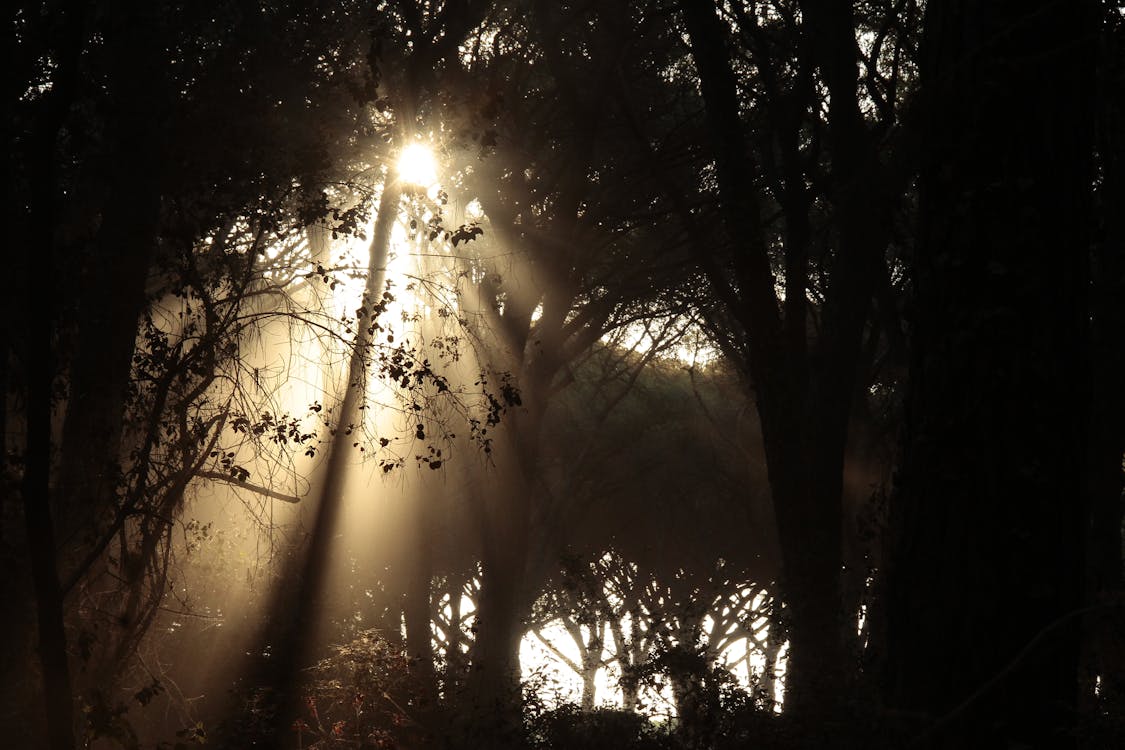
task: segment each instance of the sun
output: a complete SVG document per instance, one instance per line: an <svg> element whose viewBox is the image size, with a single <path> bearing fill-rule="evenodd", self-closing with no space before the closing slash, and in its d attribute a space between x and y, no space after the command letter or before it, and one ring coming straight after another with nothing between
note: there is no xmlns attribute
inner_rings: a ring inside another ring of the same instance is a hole
<svg viewBox="0 0 1125 750"><path fill-rule="evenodd" d="M427 146L421 143L412 143L403 149L398 161L397 168L400 179L405 183L425 187L431 186L436 180L436 163L432 152Z"/></svg>

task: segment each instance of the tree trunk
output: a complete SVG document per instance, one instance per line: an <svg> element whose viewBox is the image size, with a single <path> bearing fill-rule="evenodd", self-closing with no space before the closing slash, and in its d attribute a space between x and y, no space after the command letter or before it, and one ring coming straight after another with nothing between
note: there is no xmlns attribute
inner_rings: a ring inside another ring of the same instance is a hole
<svg viewBox="0 0 1125 750"><path fill-rule="evenodd" d="M531 517L539 455L538 451L545 384L525 367L526 379L521 382L524 407L505 415L502 429L506 431L505 455L497 457L499 480L492 494L482 498L483 528L480 595L476 623L477 635L471 654L471 668L468 680L472 707L485 722L478 728L501 747L517 741L520 719L520 645L524 632L524 622L529 604L527 575Z"/></svg>
<svg viewBox="0 0 1125 750"><path fill-rule="evenodd" d="M640 629L638 623L640 616L639 607L622 612L630 617L630 632L626 634L621 623L622 618L616 618L609 623L611 636L619 665L623 710L627 712L635 712L639 703L640 693L640 685L638 671L647 654L643 653L640 647Z"/></svg>
<svg viewBox="0 0 1125 750"><path fill-rule="evenodd" d="M829 91L828 139L831 155L834 248L822 316L822 331L812 352L808 350L803 308L791 299L782 322L762 221L754 161L740 112L739 88L726 47L727 32L712 3L680 2L699 76L721 201L720 209L733 250L730 263L737 288L708 248L700 251L702 264L719 297L745 334L747 350L743 365L752 382L759 413L782 554L785 598L791 647L786 682L786 710L810 716L841 715L846 669L841 595L843 470L849 419L860 373L860 346L889 231L890 197L873 143L858 104L858 53L850 3L802 2L809 43L806 50ZM795 246L787 249L787 283L804 295L804 245L798 233ZM805 216L786 218L789 225L799 228ZM808 209L806 201L788 203L789 209Z"/></svg>
<svg viewBox="0 0 1125 750"><path fill-rule="evenodd" d="M57 10L58 31L50 40L58 45L44 51L54 62L50 89L43 94L35 128L23 145L27 152L26 176L30 189L26 209L10 194L9 216L13 216L11 246L26 250L13 259L18 287L8 296L15 303L6 310L5 339L0 349L3 360L3 456L8 462L8 397L20 379L26 393L24 421L25 437L23 475L20 490L37 626L37 653L42 679L41 711L23 715L23 705L5 707L4 716L20 715L20 726L12 725L9 740L36 744L45 740L50 750L70 750L75 747L75 713L65 626L64 596L58 571L57 518L53 517L51 486L53 401L59 362L53 346L59 333L58 270L55 232L60 200L59 158L57 152L77 87L80 55L84 46L85 12L78 7ZM9 179L16 185L19 136L9 131ZM4 640L19 648L18 628ZM20 362L20 378L8 376L14 361ZM18 679L15 672L5 676L14 685ZM8 666L10 653L5 649L3 661ZM14 697L6 686L3 697ZM6 493L2 504L7 507L9 498ZM21 622L18 614L10 624ZM7 605L19 605L13 598Z"/></svg>
<svg viewBox="0 0 1125 750"><path fill-rule="evenodd" d="M1123 493L1123 454L1125 450L1125 391L1120 387L1125 380L1125 350L1121 345L1125 324L1125 217L1120 208L1125 205L1125 72L1125 20L1110 15L1103 33L1098 121L1098 148L1102 178L1098 200L1102 222L1102 236L1093 254L1091 297L1093 386L1093 402L1098 404L1091 423L1089 486L1091 517L1089 549L1089 592L1096 601L1122 601L1125 591L1122 530L1125 523L1125 497ZM1089 623L1089 658L1082 691L1087 707L1110 716L1125 716L1125 646L1120 635L1125 631L1125 611L1118 607L1092 617ZM1116 13L1107 7L1106 14Z"/></svg>
<svg viewBox="0 0 1125 750"><path fill-rule="evenodd" d="M589 639L583 643L580 634L577 643L581 651L581 658L580 663L582 684L581 703L582 709L588 711L593 710L596 704L597 692L596 677L602 665L602 658L604 650L604 635L605 623L599 618L595 617L589 627Z"/></svg>
<svg viewBox="0 0 1125 750"><path fill-rule="evenodd" d="M368 376L367 365L375 321L381 311L391 233L399 214L402 186L396 170L391 168L385 179L369 250L364 296L350 356L346 391L336 414L338 420L324 466L324 477L305 549L294 554L284 578L289 584L276 592L270 604L261 652L270 645L274 655L255 677L262 686L275 691L279 705L272 719L275 731L287 726L300 712L299 676L317 645L317 636L324 623L323 611L334 539L346 481L347 456L365 412L359 408L364 403Z"/></svg>
<svg viewBox="0 0 1125 750"><path fill-rule="evenodd" d="M445 669L442 678L443 695L447 701L457 695L463 681L466 660L462 650L464 635L461 628L462 614L462 597L470 575L458 569L454 569L447 576L447 591L450 598L449 630L445 653Z"/></svg>
<svg viewBox="0 0 1125 750"><path fill-rule="evenodd" d="M786 677L785 710L807 715L820 713L827 708L824 698L837 692L843 676L843 661L840 589L840 528L839 495L833 493L830 478L838 475L835 467L820 465L801 468L817 475L800 477L795 470L796 457L785 441L774 449L775 458L771 463L770 478L777 514L783 561L783 598L787 606L785 619L790 645ZM842 471L842 455L838 468Z"/></svg>
<svg viewBox="0 0 1125 750"><path fill-rule="evenodd" d="M478 729L502 748L516 741L519 720L520 676L519 648L523 633L522 625L525 606L525 575L528 532L527 499L519 495L522 488L509 487L497 489L498 498L507 498L490 515L490 539L482 551L481 582L476 622L476 639L471 650L471 667L468 679L470 708L476 719L482 722Z"/></svg>
<svg viewBox="0 0 1125 750"><path fill-rule="evenodd" d="M131 7L113 14L107 23L106 41L111 54L111 133L115 143L110 182L96 241L96 256L86 260L82 279L75 355L69 371L69 391L61 448L62 460L57 501L60 512L61 546L74 550L92 541L79 536L98 532L99 515L113 510L119 476L122 427L140 315L145 305L145 284L158 237L160 216L163 118L165 111L162 52L159 46L159 21L153 10Z"/></svg>
<svg viewBox="0 0 1125 750"><path fill-rule="evenodd" d="M756 692L761 705L770 710L774 707L776 699L777 675L777 665L782 645L778 636L775 632L776 628L771 625L767 633L762 650L764 661L764 670Z"/></svg>
<svg viewBox="0 0 1125 750"><path fill-rule="evenodd" d="M43 359L27 362L27 441L22 489L24 514L38 619L38 652L42 675L47 734L52 750L69 750L74 747L74 711L64 621L63 599L56 562L56 549L50 505L51 421L52 387L54 380L53 360L49 352L36 352ZM51 341L52 322L50 314L44 314L35 326L42 342ZM40 271L46 271L45 277L50 278L50 251L41 254Z"/></svg>
<svg viewBox="0 0 1125 750"><path fill-rule="evenodd" d="M596 702L596 689L597 691L596 678L598 670L597 665L591 664L583 661L582 677L581 707L583 711L591 711L595 708Z"/></svg>
<svg viewBox="0 0 1125 750"><path fill-rule="evenodd" d="M421 484L423 489L414 497L407 499L411 506L406 511L409 516L408 522L413 530L413 542L408 550L406 591L403 613L406 629L406 647L412 670L419 685L422 697L432 708L437 703L437 682L435 670L431 628L431 586L433 571L431 541L431 525L429 521L429 505L437 500L430 494L439 491L423 478Z"/></svg>
<svg viewBox="0 0 1125 750"><path fill-rule="evenodd" d="M888 588L888 700L899 708L929 717L920 728L922 746L1072 746L1086 510L1083 477L1088 416L1087 301L1092 139L1094 1L1074 2L1063 11L1050 0L987 3L949 2L928 4L922 74L928 152L921 175L920 244L914 267L916 309L904 456L894 513L895 536Z"/></svg>

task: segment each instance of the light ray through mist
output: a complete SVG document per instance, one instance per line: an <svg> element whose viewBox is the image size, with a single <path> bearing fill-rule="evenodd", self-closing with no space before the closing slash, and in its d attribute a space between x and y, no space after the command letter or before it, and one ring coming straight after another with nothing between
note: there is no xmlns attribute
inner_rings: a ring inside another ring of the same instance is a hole
<svg viewBox="0 0 1125 750"><path fill-rule="evenodd" d="M369 231L371 242L320 240L321 246L309 256L326 267L325 275L300 289L302 305L322 310L331 335L301 329L300 324L278 324L262 332L247 349L245 377L275 394L276 414L301 414L301 430L321 429L319 451L295 456L287 477L262 476L270 464L244 457L253 476L271 487L280 481L301 503L283 505L256 498L270 534L302 529L310 535L305 556L291 557L290 569L277 575L273 603L265 593L265 578L231 584L225 598L265 609L288 624L290 630L268 637L266 684L291 686L300 667L333 644L320 642L328 622L338 630L384 627L390 637L402 639L407 632L399 613L387 624L370 607L380 596L393 598L405 588L400 567L413 537L405 529L433 492L453 499L463 493L455 477L413 460L425 444L414 436L414 427L434 414L421 415L403 407L411 399L401 386L356 358L350 337L379 351L406 344L420 346L437 338L435 310L452 310L453 321L462 313L452 287L459 272L447 247L409 226L412 219L393 185L382 196L396 210L386 219L381 209ZM540 630L549 647L528 632L520 644L521 675L533 684L542 679L553 700L579 700L582 680L563 660L578 661L577 646L560 623L548 623ZM631 347L643 353L676 339L676 331L692 321L669 320L660 325L619 329L609 345ZM742 687L764 678L765 658L747 639L736 639L720 653ZM221 525L238 526L222 508L227 498L253 494L246 486L215 484L200 493L193 514ZM620 669L607 649L596 678L597 704L621 707ZM470 345L442 370L452 383L472 381L481 368ZM675 716L670 686L643 691L644 712L653 716ZM468 652L477 602L465 595L460 601L459 659ZM485 220L479 202L449 209L455 219ZM781 706L785 647L780 649L772 695ZM434 653L441 657L448 636L431 620ZM238 650L252 652L258 648L247 631ZM471 448L460 452L456 461L480 462ZM688 362L687 348L670 347L669 355ZM435 606L449 620L454 609L448 601ZM256 553L243 543L237 553L247 559ZM325 421L338 426L331 437L324 432ZM211 665L233 674L231 663ZM372 321L373 300L378 301L379 315ZM691 352L697 363L711 354ZM372 252L381 241L386 244L383 253ZM429 213L416 218L424 225Z"/></svg>

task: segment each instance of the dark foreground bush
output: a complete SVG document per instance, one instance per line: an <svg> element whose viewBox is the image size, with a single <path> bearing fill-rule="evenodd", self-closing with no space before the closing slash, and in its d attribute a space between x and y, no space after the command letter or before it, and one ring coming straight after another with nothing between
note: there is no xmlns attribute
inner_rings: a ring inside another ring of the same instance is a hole
<svg viewBox="0 0 1125 750"><path fill-rule="evenodd" d="M569 750L573 748L592 750L670 750L676 746L672 737L666 728L654 724L645 717L631 712L606 708L585 711L572 703L546 712L528 722L528 745L536 750Z"/></svg>

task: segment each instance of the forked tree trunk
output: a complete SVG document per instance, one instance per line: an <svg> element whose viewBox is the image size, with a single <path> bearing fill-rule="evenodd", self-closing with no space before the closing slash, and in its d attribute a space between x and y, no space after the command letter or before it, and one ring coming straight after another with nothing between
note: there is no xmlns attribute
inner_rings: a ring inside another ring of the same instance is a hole
<svg viewBox="0 0 1125 750"><path fill-rule="evenodd" d="M860 373L860 345L888 237L893 196L858 104L858 54L851 3L811 0L801 3L808 43L804 50L829 92L828 143L831 154L830 182L835 246L820 318L822 331L810 346L805 319L806 269L804 239L799 233L786 248L786 305L779 302L763 223L757 171L741 113L740 89L726 48L727 30L712 3L680 2L699 77L721 200L719 206L731 245L730 272L705 247L698 252L719 298L745 335L747 350L741 366L750 377L758 408L782 554L784 595L791 648L787 673L786 710L817 719L808 725L819 726L821 716L839 716L847 693L841 582L843 473L848 423ZM807 202L795 200L782 208L808 211ZM785 217L796 228L809 217Z"/></svg>

